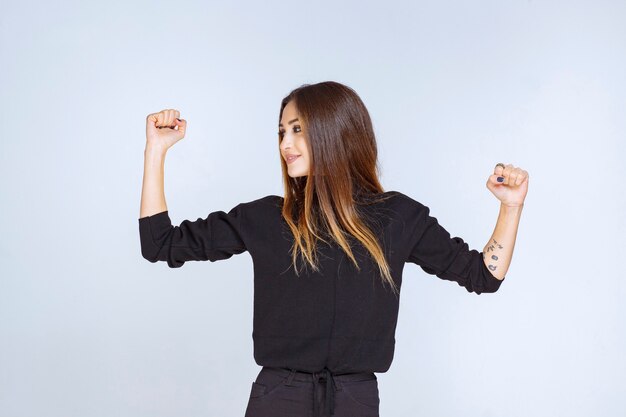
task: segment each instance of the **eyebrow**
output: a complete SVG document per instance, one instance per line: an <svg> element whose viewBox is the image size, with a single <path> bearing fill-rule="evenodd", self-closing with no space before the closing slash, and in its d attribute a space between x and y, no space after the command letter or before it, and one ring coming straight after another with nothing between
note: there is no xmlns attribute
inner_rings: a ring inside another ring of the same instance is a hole
<svg viewBox="0 0 626 417"><path fill-rule="evenodd" d="M297 117L296 119L294 119L288 122L288 124L291 124L299 120ZM279 126L283 127L281 126L283 126L282 123L279 123Z"/></svg>

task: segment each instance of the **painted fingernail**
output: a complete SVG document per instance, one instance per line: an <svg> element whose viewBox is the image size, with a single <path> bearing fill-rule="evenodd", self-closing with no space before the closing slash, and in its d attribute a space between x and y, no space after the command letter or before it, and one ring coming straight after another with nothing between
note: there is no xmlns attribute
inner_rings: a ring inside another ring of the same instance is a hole
<svg viewBox="0 0 626 417"><path fill-rule="evenodd" d="M179 121L179 122L182 121L181 119L177 118L175 119Z"/></svg>
<svg viewBox="0 0 626 417"><path fill-rule="evenodd" d="M504 177L497 177L497 181L499 182L503 182L504 181Z"/></svg>

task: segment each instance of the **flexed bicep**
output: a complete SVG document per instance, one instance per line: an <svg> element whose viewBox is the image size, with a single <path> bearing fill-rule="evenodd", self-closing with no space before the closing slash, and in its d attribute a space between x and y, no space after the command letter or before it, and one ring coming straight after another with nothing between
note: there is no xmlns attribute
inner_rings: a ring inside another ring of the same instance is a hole
<svg viewBox="0 0 626 417"><path fill-rule="evenodd" d="M452 237L448 231L441 225L435 217L431 216L429 208L419 203L419 210L411 239L411 249L407 261L418 265L426 272L445 280L454 281L466 288L468 292L473 292L477 294L494 292L498 290L502 281L495 278L487 268L484 262L482 253L474 249L470 249L468 244L459 236Z"/></svg>
<svg viewBox="0 0 626 417"><path fill-rule="evenodd" d="M229 258L246 250L241 223L243 205L239 204L227 213L221 210L212 212L205 218L199 218L195 221L184 220L177 226L173 226L167 210L151 216L138 218L142 256L150 262L165 261L172 268L179 268L187 261L215 261Z"/></svg>

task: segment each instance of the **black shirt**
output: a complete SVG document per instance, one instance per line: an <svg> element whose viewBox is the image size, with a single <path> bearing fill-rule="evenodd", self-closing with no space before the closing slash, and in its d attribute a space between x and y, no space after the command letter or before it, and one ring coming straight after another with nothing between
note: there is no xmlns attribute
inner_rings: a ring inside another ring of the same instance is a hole
<svg viewBox="0 0 626 417"><path fill-rule="evenodd" d="M387 372L393 359L399 299L381 279L378 267L361 244L353 244L352 249L360 267L360 272L337 244L318 244L319 272L314 272L308 266L297 276L292 265L291 250L293 236L281 213L283 198L274 194L256 200L238 204L227 213L223 211L212 212L204 219L182 221L179 226L173 226L167 211L138 219L142 256L151 262L164 261L172 268L179 268L187 261L223 260L247 250L253 259L254 281L253 337L255 362L261 366L280 367L315 372L327 368L334 373L365 372ZM493 276L483 261L482 252L472 249L459 237L452 237L431 215L428 207L397 191L387 191L390 198L363 208L383 248L396 286L401 287L403 267L407 261L418 265L427 273L456 283L477 294L496 292L503 282Z"/></svg>

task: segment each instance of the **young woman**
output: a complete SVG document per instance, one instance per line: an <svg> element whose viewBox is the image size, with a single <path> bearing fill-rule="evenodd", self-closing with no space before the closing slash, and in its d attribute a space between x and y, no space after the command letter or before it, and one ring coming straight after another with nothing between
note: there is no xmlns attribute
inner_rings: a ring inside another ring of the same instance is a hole
<svg viewBox="0 0 626 417"><path fill-rule="evenodd" d="M501 203L495 230L481 253L471 248L459 237L452 237L431 215L428 207L398 191L384 191L378 179L377 146L369 113L358 95L349 87L330 81L298 87L282 100L279 115L278 143L284 183L284 197L271 195L237 205L228 212L214 210L205 219L185 220L175 227L169 218L164 193L164 161L167 149L184 137L187 123L175 109L147 115L147 138L139 226L142 256L151 262L164 261L172 268L179 268L187 261L218 261L248 251L254 263L254 306L253 327L254 359L262 368L252 384L245 417L334 416L338 417L379 416L379 396L376 373L388 371L393 358L403 267L407 261L418 265L427 273L457 283L475 294L497 292L509 267L528 184L528 172L509 164L497 164L486 185Z"/></svg>

